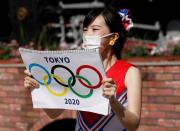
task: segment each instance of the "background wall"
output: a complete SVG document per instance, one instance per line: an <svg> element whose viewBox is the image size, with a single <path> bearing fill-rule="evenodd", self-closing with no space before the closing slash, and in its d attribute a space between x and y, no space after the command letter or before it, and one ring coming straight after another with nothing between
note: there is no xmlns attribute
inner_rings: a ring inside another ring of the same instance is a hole
<svg viewBox="0 0 180 131"><path fill-rule="evenodd" d="M143 95L142 116L140 128L139 127L138 131L175 131L180 130L180 66L180 62L169 63L169 62L158 63L134 63L142 70L143 82ZM20 64L12 65L0 64L0 126L0 131L36 131L40 129L48 123L54 121L47 117L45 113L40 109L33 109L31 99L30 92L23 87L24 75L24 66ZM75 118L75 111L67 111L57 119L68 118Z"/></svg>

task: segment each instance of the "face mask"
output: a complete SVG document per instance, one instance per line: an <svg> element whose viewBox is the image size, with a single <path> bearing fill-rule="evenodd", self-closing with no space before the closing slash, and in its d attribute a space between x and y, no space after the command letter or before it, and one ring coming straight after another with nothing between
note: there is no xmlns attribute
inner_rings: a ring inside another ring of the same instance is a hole
<svg viewBox="0 0 180 131"><path fill-rule="evenodd" d="M112 35L114 33L111 33L106 35L99 37L101 36L90 35L92 36L87 35L83 35L83 48L86 49L95 49L100 47L101 43L101 39Z"/></svg>

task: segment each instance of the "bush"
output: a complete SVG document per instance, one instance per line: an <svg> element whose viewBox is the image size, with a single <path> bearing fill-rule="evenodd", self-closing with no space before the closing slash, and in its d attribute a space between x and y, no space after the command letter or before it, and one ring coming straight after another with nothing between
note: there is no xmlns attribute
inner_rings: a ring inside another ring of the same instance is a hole
<svg viewBox="0 0 180 131"><path fill-rule="evenodd" d="M1 44L0 45L0 58L1 60L8 59L12 57L11 53L11 49L10 48L5 46Z"/></svg>
<svg viewBox="0 0 180 131"><path fill-rule="evenodd" d="M174 45L174 46L170 48L170 55L180 55L180 42L178 45Z"/></svg>
<svg viewBox="0 0 180 131"><path fill-rule="evenodd" d="M125 45L123 49L122 56L123 58L136 57L144 57L150 55L149 52L149 48L148 48L146 43L140 42L136 42L128 41Z"/></svg>

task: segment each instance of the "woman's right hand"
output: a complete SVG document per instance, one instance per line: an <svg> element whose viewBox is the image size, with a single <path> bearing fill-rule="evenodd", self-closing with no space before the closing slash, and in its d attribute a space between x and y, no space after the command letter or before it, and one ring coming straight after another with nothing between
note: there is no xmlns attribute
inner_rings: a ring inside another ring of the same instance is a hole
<svg viewBox="0 0 180 131"><path fill-rule="evenodd" d="M28 70L24 70L25 75L26 75L24 79L24 87L28 89L32 90L39 87L39 84L35 81L37 80L33 79L31 74ZM64 110L65 109L47 109L45 108L44 110L50 118L54 119L60 115Z"/></svg>
<svg viewBox="0 0 180 131"><path fill-rule="evenodd" d="M33 79L31 74L28 70L24 70L25 75L26 75L24 79L24 86L25 88L33 90L34 88L38 88L39 86L39 84L35 81L37 80Z"/></svg>

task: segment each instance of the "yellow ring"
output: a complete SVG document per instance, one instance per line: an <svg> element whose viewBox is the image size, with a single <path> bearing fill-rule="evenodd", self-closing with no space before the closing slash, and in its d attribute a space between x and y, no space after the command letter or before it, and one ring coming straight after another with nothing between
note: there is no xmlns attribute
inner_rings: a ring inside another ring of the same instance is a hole
<svg viewBox="0 0 180 131"><path fill-rule="evenodd" d="M62 93L57 93L51 90L46 81L47 81L48 77L48 75L45 75L43 79L44 80L44 84L46 88L52 95L57 96L63 96L67 93L68 89L69 88L64 87L64 89ZM59 81L64 84L65 82L60 78L54 74L51 74L52 77L55 78Z"/></svg>

